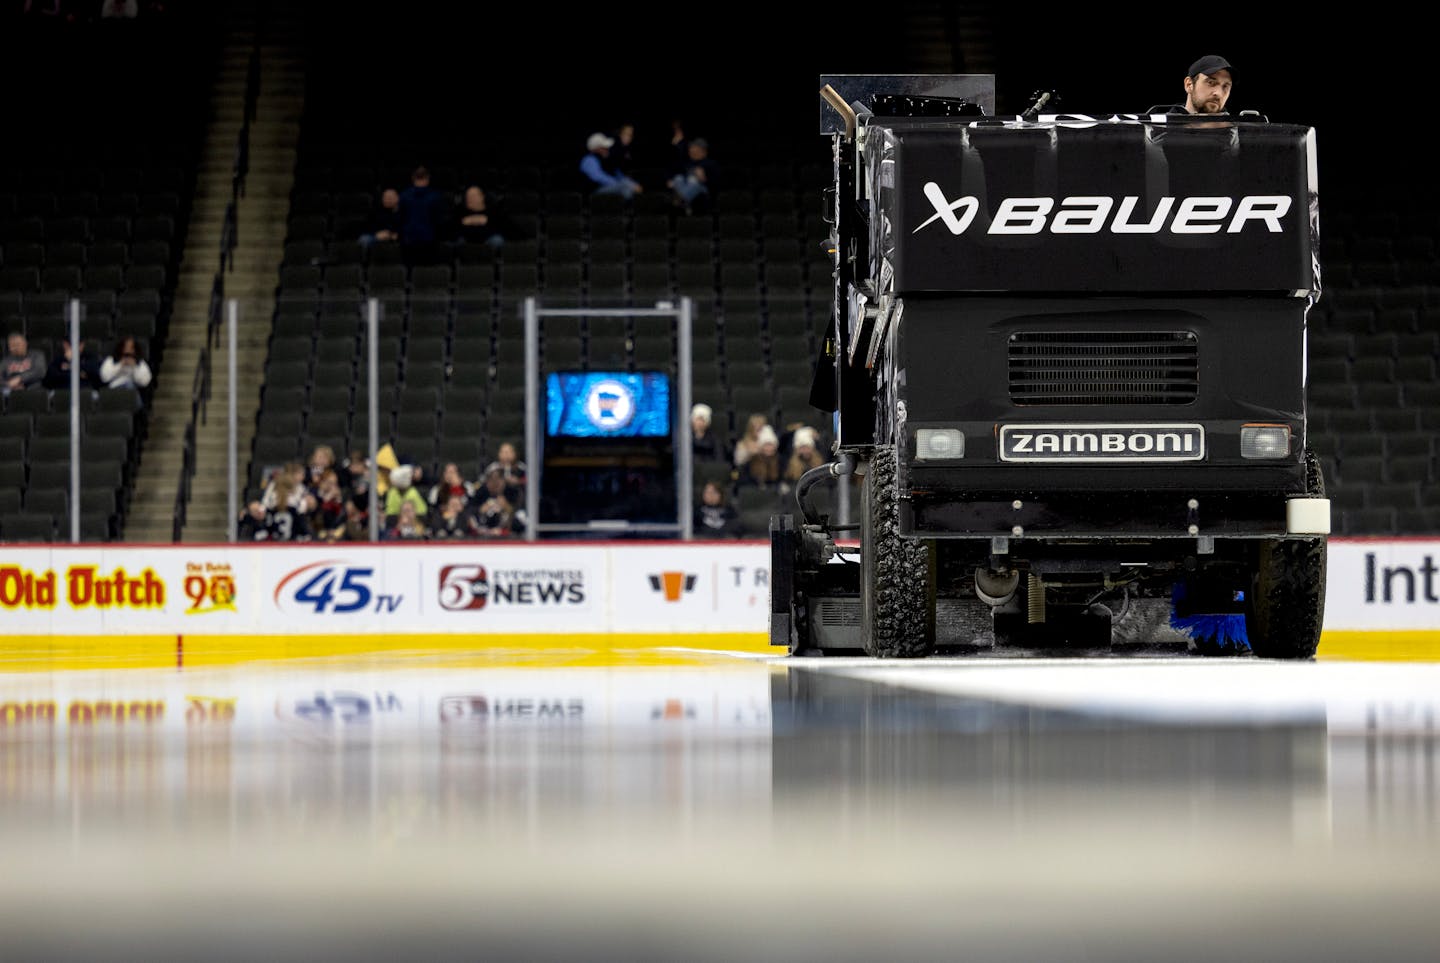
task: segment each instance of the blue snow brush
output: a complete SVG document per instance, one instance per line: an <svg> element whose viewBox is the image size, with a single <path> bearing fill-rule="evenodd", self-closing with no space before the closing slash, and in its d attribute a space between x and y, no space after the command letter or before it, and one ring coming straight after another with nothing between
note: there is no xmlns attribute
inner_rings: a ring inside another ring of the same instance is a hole
<svg viewBox="0 0 1440 963"><path fill-rule="evenodd" d="M1238 613L1198 613L1182 616L1176 614L1180 603L1185 597L1184 582L1177 582L1173 589L1170 623L1173 628L1188 635L1200 649L1214 652L1231 653L1241 653L1250 651L1244 614Z"/></svg>

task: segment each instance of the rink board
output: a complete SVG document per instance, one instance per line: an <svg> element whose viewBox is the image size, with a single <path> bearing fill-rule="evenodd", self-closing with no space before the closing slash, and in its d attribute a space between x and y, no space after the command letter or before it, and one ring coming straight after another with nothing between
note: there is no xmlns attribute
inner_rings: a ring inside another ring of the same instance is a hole
<svg viewBox="0 0 1440 963"><path fill-rule="evenodd" d="M456 656L517 651L599 662L624 654L683 647L783 655L768 643L769 556L766 542L584 543L343 546L0 546L0 657L13 666L187 666L386 652L435 653ZM1440 660L1440 539L1333 539L1330 546L1325 631L1319 655L1326 658Z"/></svg>

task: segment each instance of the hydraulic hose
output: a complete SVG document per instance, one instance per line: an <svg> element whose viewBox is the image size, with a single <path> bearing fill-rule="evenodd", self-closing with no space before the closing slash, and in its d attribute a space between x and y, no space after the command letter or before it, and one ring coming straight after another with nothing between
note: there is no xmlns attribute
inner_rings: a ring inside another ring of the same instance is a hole
<svg viewBox="0 0 1440 963"><path fill-rule="evenodd" d="M856 465L855 455L848 453L843 453L834 461L808 470L801 476L796 485L795 492L797 503L806 522L810 524L820 524L814 506L808 501L809 490L820 480L850 475L854 472Z"/></svg>

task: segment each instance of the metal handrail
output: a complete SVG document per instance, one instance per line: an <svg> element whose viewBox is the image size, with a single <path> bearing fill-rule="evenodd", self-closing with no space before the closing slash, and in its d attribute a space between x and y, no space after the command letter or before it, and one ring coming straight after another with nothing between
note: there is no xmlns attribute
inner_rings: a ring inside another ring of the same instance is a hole
<svg viewBox="0 0 1440 963"><path fill-rule="evenodd" d="M228 268L233 269L233 252L238 242L238 217L236 203L233 199L227 206L223 215L219 256L218 272L223 272Z"/></svg>

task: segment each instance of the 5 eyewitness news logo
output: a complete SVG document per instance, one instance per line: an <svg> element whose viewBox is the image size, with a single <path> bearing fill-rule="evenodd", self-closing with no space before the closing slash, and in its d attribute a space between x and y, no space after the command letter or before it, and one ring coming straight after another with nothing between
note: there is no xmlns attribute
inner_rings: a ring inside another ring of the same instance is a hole
<svg viewBox="0 0 1440 963"><path fill-rule="evenodd" d="M489 608L584 608L588 600L586 572L577 569L539 568L518 568L492 569L480 564L458 564L441 567L438 575L437 600L442 610L453 612L479 612Z"/></svg>

